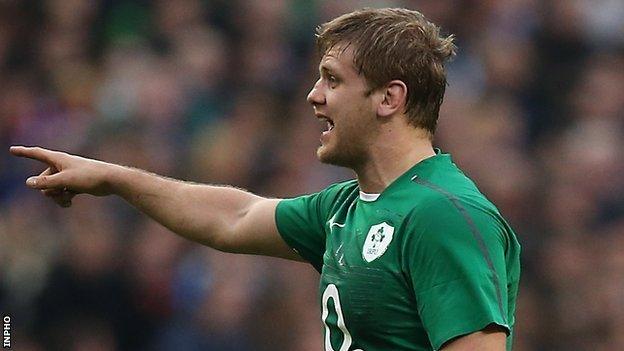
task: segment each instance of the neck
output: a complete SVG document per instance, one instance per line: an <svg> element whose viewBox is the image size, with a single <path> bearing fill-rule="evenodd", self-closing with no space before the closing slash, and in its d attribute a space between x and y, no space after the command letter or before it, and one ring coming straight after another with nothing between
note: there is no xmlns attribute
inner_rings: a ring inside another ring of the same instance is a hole
<svg viewBox="0 0 624 351"><path fill-rule="evenodd" d="M395 180L420 161L435 155L431 142L423 132L410 127L401 126L401 128L388 127L381 131L376 143L372 145L366 163L354 170L356 174L361 191L368 193L380 193Z"/></svg>

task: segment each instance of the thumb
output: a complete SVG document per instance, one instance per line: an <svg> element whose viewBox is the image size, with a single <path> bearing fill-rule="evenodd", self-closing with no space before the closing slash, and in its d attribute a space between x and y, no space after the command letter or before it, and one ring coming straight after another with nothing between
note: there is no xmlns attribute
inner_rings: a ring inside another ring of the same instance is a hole
<svg viewBox="0 0 624 351"><path fill-rule="evenodd" d="M26 185L31 188L36 189L63 188L62 177L62 173L57 173L52 175L45 175L35 176L31 177L26 180Z"/></svg>

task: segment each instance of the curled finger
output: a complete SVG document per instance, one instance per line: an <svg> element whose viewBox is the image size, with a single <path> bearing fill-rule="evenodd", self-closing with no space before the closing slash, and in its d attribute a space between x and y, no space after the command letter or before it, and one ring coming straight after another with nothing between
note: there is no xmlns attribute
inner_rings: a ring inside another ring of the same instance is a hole
<svg viewBox="0 0 624 351"><path fill-rule="evenodd" d="M63 193L63 189L53 188L51 189L46 189L40 190L43 195L48 197L52 197L59 196Z"/></svg>
<svg viewBox="0 0 624 351"><path fill-rule="evenodd" d="M51 166L47 168L40 174L38 175L41 176L51 175L57 173L58 173L58 171L55 167Z"/></svg>
<svg viewBox="0 0 624 351"><path fill-rule="evenodd" d="M72 205L72 201L73 195L70 195L66 193L60 193L62 194L51 196L51 197L54 202L60 206L66 208L66 207L70 207Z"/></svg>

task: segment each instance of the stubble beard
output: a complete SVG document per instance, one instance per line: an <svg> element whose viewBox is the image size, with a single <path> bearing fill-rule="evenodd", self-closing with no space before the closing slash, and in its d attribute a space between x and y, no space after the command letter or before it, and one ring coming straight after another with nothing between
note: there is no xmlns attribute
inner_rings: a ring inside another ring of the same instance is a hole
<svg viewBox="0 0 624 351"><path fill-rule="evenodd" d="M317 157L321 163L354 169L358 169L365 161L367 157L366 136L367 132L358 133L358 131L353 131L352 135L341 135L337 133L332 136L332 141L326 145L321 145L317 150Z"/></svg>
<svg viewBox="0 0 624 351"><path fill-rule="evenodd" d="M377 125L371 117L365 117L370 113L365 107L365 105L360 105L358 109L343 114L341 120L335 127L332 135L327 145L321 145L317 150L317 158L323 163L352 169L356 170L362 167L368 159L368 154L371 144L375 137Z"/></svg>

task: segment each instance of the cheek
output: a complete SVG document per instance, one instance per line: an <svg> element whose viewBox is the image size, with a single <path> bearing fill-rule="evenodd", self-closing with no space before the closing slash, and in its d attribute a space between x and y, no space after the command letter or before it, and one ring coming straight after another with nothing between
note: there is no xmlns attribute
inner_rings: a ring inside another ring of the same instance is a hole
<svg viewBox="0 0 624 351"><path fill-rule="evenodd" d="M376 115L376 111L370 98L365 97L360 91L355 92L340 90L333 90L326 93L326 99L329 115L334 118L338 126L342 126L342 128L351 130L360 128L366 126L370 127L371 122L375 121Z"/></svg>

